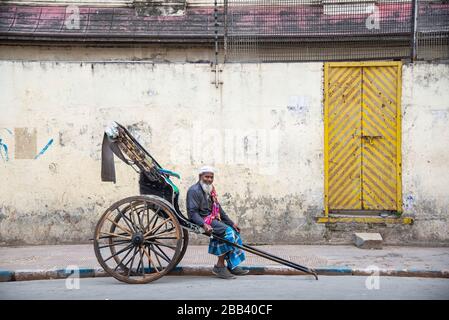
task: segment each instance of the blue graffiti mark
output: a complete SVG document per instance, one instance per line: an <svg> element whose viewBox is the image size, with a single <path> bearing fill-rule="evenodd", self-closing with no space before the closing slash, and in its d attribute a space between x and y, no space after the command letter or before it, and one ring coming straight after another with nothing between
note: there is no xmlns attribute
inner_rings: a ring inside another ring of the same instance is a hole
<svg viewBox="0 0 449 320"><path fill-rule="evenodd" d="M0 156L3 160L4 157L6 161L9 161L8 151L8 147L4 142L3 144L1 137L0 140ZM2 150L3 147L3 152Z"/></svg>
<svg viewBox="0 0 449 320"><path fill-rule="evenodd" d="M53 139L50 139L43 149L36 155L34 159L36 159L45 153L49 146L53 143Z"/></svg>
<svg viewBox="0 0 449 320"><path fill-rule="evenodd" d="M415 201L415 197L414 199L413 195L408 195L405 200L405 209L407 210L411 210L414 205Z"/></svg>
<svg viewBox="0 0 449 320"><path fill-rule="evenodd" d="M11 130L7 128L2 128L5 129L10 135L14 135L13 134Z"/></svg>

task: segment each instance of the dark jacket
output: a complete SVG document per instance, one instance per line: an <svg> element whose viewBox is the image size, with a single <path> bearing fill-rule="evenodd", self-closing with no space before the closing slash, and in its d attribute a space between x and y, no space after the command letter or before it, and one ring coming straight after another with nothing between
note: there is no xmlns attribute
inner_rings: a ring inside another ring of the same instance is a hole
<svg viewBox="0 0 449 320"><path fill-rule="evenodd" d="M201 226L204 224L203 218L210 214L212 209L212 200L210 196L205 193L201 186L199 182L198 182L189 188L187 193L186 202L187 213L190 220L197 224ZM220 211L221 221L232 227L234 223L219 205Z"/></svg>

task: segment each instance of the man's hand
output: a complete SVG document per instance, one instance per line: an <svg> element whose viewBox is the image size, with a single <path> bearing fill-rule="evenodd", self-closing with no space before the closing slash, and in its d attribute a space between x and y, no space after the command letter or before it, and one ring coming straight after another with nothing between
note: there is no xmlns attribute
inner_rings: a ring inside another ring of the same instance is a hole
<svg viewBox="0 0 449 320"><path fill-rule="evenodd" d="M240 229L237 224L234 224L233 227L238 233L240 233Z"/></svg>
<svg viewBox="0 0 449 320"><path fill-rule="evenodd" d="M212 233L213 229L211 226L205 223L204 225L203 223L203 229L204 229L206 234L210 235Z"/></svg>

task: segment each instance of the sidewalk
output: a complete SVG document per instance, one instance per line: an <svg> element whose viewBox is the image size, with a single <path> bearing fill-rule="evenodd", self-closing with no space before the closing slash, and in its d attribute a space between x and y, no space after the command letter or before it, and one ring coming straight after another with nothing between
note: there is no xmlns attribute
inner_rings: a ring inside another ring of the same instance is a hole
<svg viewBox="0 0 449 320"><path fill-rule="evenodd" d="M443 247L432 248L426 247L408 247L386 246L381 250L365 250L349 245L266 245L258 248L299 264L313 268L321 275L368 275L373 273L367 267L374 266L378 268L380 275L422 277L434 277L449 278L449 247ZM56 245L9 247L0 247L0 281L12 281L62 278L66 277L71 273L65 269L69 266L76 266L80 268L80 277L107 276L97 262L92 245L83 245ZM189 275L211 275L211 268L215 261L215 257L207 253L207 246L193 246L189 246L183 259L172 274ZM242 265L250 270L250 274L301 274L301 272L260 257L247 253L247 259Z"/></svg>

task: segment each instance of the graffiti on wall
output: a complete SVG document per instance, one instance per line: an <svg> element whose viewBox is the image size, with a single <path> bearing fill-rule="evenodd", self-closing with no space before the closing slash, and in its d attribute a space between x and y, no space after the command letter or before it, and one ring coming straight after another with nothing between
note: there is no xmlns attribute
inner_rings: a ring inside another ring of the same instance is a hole
<svg viewBox="0 0 449 320"><path fill-rule="evenodd" d="M14 159L37 159L43 155L48 149L54 141L52 137L41 150L37 154L37 133L36 129L32 128L14 128L14 132L7 128L0 128L0 158L4 162L11 160L10 151L11 141L14 145ZM7 134L7 138L5 139L4 135L5 131Z"/></svg>

